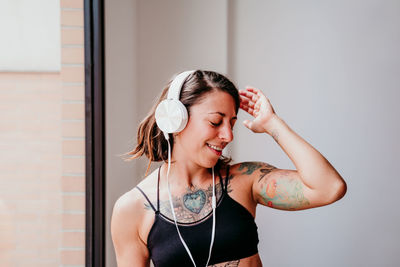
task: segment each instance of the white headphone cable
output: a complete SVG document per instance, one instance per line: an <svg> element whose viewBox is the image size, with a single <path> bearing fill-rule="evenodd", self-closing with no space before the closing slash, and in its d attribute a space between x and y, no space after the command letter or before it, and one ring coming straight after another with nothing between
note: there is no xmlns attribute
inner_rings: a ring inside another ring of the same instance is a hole
<svg viewBox="0 0 400 267"><path fill-rule="evenodd" d="M210 249L208 259L206 265L206 267L207 267L210 259L215 236L216 220L216 201L215 182L214 171L214 167L212 167L213 185L213 193L212 200L213 218L212 231Z"/></svg>
<svg viewBox="0 0 400 267"><path fill-rule="evenodd" d="M187 245L183 239L179 230L175 213L172 201L172 198L170 190L169 179L171 153L169 138L169 137L168 133L164 133L164 135L168 143L168 158L167 179L167 186L169 198L170 206L173 216L176 228L181 241L186 250L194 265L196 267L196 264L193 258ZM210 259L215 236L216 214L216 201L215 186L214 167L212 167L213 185L212 207L213 211L213 221L212 228L211 241L208 259L206 265L206 267L207 267Z"/></svg>

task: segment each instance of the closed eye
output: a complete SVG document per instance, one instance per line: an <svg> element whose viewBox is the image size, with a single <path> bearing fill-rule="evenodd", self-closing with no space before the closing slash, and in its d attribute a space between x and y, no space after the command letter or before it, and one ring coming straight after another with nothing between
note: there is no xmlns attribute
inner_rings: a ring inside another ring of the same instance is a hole
<svg viewBox="0 0 400 267"><path fill-rule="evenodd" d="M222 121L218 123L215 123L211 122L209 123L213 126L217 126L221 125Z"/></svg>

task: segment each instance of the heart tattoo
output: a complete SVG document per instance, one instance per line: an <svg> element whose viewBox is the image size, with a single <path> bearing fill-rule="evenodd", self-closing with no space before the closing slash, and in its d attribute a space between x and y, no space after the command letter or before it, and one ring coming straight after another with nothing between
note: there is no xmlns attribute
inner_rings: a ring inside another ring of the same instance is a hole
<svg viewBox="0 0 400 267"><path fill-rule="evenodd" d="M206 202L206 195L204 191L202 190L197 190L196 192L185 194L183 197L183 202L185 207L192 212L199 214Z"/></svg>

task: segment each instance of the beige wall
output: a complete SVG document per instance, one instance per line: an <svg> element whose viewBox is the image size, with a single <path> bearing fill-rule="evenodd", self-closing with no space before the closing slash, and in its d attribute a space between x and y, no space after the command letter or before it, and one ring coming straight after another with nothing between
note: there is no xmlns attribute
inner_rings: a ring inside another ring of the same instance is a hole
<svg viewBox="0 0 400 267"><path fill-rule="evenodd" d="M61 1L61 73L23 73L4 72L0 73L0 238L0 266L84 266L85 196L84 178L85 172L84 123L83 8L83 0Z"/></svg>

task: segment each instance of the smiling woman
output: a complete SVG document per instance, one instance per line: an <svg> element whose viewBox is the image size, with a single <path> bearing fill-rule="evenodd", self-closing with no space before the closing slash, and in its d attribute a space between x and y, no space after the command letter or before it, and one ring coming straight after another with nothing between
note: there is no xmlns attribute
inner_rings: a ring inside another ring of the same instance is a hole
<svg viewBox="0 0 400 267"><path fill-rule="evenodd" d="M216 90L210 92L196 104L190 108L190 114L188 123L184 131L175 134L174 141L175 139L173 161L184 161L189 159L196 163L200 166L204 166L210 168L215 165L218 158L222 155L222 151L233 139L232 128L236 120L236 116L235 103L233 98L230 94L223 91Z"/></svg>
<svg viewBox="0 0 400 267"><path fill-rule="evenodd" d="M321 154L293 132L275 113L268 99L258 89L250 88L240 91L224 76L215 72L198 70L184 72L176 76L163 91L157 103L139 126L136 149L126 154L132 159L145 155L150 161L164 161L160 168L150 174L134 188L119 198L114 207L111 228L118 266L149 266L150 258L156 267L161 266L262 266L258 250L258 228L255 222L255 213L257 204L284 210L298 210L327 205L341 198L345 192L345 182ZM245 125L253 132L263 132L271 135L295 163L297 170L281 170L269 164L260 162L244 162L230 165L230 160L222 156L222 151L233 139L233 131L239 107L254 117L254 121L244 121ZM181 121L176 122L174 107L183 104ZM161 125L159 117L171 119L170 124ZM160 105L165 105L163 113L158 112ZM177 124L179 130L168 130Z"/></svg>
<svg viewBox="0 0 400 267"><path fill-rule="evenodd" d="M193 113L192 107L206 99L210 99L208 96L209 93L222 92L226 93L230 102L233 106L229 112L235 114L229 119L234 119L239 109L240 101L238 91L232 82L227 79L223 76L215 72L201 71L197 71L188 78L183 85L179 98L180 102L186 107L189 117L189 121L193 121L192 117ZM137 145L135 149L127 154L133 156L129 159L134 159L144 155L149 159L149 164L153 161L166 161L168 158L168 150L167 142L163 135L161 130L156 126L155 112L158 105L161 101L167 98L168 90L172 82L172 79L164 89L161 94L158 101L150 111L146 117L141 123L138 130ZM218 124L222 122L219 117L224 117L224 113L220 112L220 116L218 116L218 112L213 112L217 115L210 114L209 118L204 118L201 120L208 120L208 126L220 127L220 125L213 125L213 123ZM169 134L170 142L172 149L177 141L174 137L185 132L183 130L181 133ZM217 107L222 104L221 99L217 98L213 104ZM202 128L195 134L199 134L206 129ZM212 112L209 110L204 109L203 112Z"/></svg>

